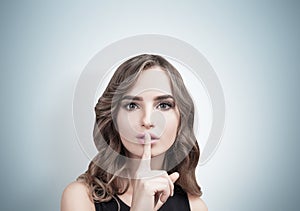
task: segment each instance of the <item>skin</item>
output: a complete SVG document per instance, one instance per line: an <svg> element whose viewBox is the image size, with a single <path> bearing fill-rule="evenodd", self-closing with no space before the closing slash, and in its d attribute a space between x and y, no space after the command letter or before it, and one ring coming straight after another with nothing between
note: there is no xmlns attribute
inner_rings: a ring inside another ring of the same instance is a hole
<svg viewBox="0 0 300 211"><path fill-rule="evenodd" d="M133 88L124 95L117 117L117 123L118 131L120 135L122 143L128 151L128 156L132 158L141 158L143 151L143 143L145 140L144 136L146 132L152 134L151 145L151 155L152 157L160 155L166 152L171 146L175 140L179 123L180 117L179 111L176 105L172 95L170 82L166 72L157 67L146 70L142 72Z"/></svg>
<svg viewBox="0 0 300 211"><path fill-rule="evenodd" d="M171 146L175 140L180 117L178 109L172 96L170 81L165 71L158 67L155 67L142 72L133 88L126 93L117 117L117 124L122 143L128 151L128 156L132 158L141 158L139 166L135 170L135 178L140 178L142 179L133 180L129 192L124 196L119 196L129 203L131 197L131 211L144 210L149 210L158 209L167 200L169 196L173 195L174 183L179 177L179 173L175 173L168 175L166 171L152 170L151 163L151 158L163 155ZM155 165L160 169L162 164L163 159L156 159Z"/></svg>
<svg viewBox="0 0 300 211"><path fill-rule="evenodd" d="M139 189L144 194L133 194L132 189L128 191L124 195L119 197L123 202L129 205L131 204L131 211L140 210L151 210L151 211L159 209L163 204L163 203L173 192L173 183L178 179L179 175L178 173L173 173L172 175L162 174L157 174L157 171L151 170L150 162L151 160L151 144L149 144L149 137L144 146L144 151L142 157L142 161L137 172L142 174L142 172L146 171L146 174L155 174L158 176L153 177L149 180L150 179L141 179L137 180L134 184L134 192ZM95 206L89 195L88 188L83 182L75 181L67 186L64 191L62 195L61 204L61 211L95 211ZM192 196L188 194L189 203L192 211L208 211L207 207L200 197ZM160 196L159 200L155 200L158 193Z"/></svg>
<svg viewBox="0 0 300 211"><path fill-rule="evenodd" d="M146 134L145 143L143 146L143 152L141 161L136 173L140 179L133 180L133 190L131 206L131 211L145 210L154 211L153 210L158 210L167 199L174 194L174 183L179 177L179 173L176 172L169 175L165 171L153 170L151 168L151 138L149 134Z"/></svg>
<svg viewBox="0 0 300 211"><path fill-rule="evenodd" d="M160 96L172 96L170 81L166 73L160 67L154 67L141 73L135 85L125 96L138 97L141 99L127 100L129 99L122 100L120 109L117 118L117 124L122 143L128 151L128 156L132 158L139 158L140 162L134 169L133 173L137 179L133 179L127 192L119 197L122 201L131 207L130 211L149 211L158 210L168 198L173 195L175 181L180 177L178 172L168 175L166 171L159 170L163 160L164 154L175 141L180 115L175 103L171 98L166 98L162 101L156 98ZM88 189L84 183L77 181L67 186L63 193L61 203L61 211L95 211L94 204L89 195ZM195 197L188 194L191 210L204 211L208 210L205 204L199 197ZM143 134L142 138L137 138L137 134ZM154 133L156 138L152 138ZM172 106L169 106L171 102Z"/></svg>

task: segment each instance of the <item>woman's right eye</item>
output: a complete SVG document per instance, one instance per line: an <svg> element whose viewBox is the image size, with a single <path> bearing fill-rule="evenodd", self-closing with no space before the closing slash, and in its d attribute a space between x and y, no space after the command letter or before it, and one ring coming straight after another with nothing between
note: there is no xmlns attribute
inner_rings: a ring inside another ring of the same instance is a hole
<svg viewBox="0 0 300 211"><path fill-rule="evenodd" d="M129 111L132 111L139 108L137 104L135 103L129 103L125 105L124 104L124 108Z"/></svg>

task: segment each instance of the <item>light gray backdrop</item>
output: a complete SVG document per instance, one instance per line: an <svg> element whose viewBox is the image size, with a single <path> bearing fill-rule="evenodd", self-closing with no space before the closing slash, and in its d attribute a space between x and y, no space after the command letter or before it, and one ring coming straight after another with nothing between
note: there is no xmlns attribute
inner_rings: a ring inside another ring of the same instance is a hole
<svg viewBox="0 0 300 211"><path fill-rule="evenodd" d="M0 210L7 211L13 210L48 211L59 210L61 193L66 185L86 170L89 161L82 152L77 142L72 117L72 100L75 86L81 72L87 63L99 50L113 42L129 36L152 33L172 36L187 42L203 53L215 70L223 86L227 108L227 123L222 141L215 155L206 165L199 168L198 177L204 193L203 198L210 210L234 211L273 210L299 210L299 158L298 151L300 147L299 138L299 46L300 4L296 1L232 1L51 1L0 1L0 22L1 76L0 80L1 118L1 151Z"/></svg>

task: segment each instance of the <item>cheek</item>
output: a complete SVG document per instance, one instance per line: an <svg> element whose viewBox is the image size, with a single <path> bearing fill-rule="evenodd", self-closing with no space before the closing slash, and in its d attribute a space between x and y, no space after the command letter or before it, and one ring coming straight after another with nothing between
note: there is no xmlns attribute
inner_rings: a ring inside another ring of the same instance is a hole
<svg viewBox="0 0 300 211"><path fill-rule="evenodd" d="M177 112L171 113L165 116L166 122L165 127L166 132L171 133L175 133L176 135L179 123L179 114Z"/></svg>
<svg viewBox="0 0 300 211"><path fill-rule="evenodd" d="M163 143L164 147L168 149L170 147L171 147L174 142L175 142L178 128L180 119L178 114L174 112L175 113L169 113L166 117L165 115L166 123L165 129L164 131L162 143Z"/></svg>
<svg viewBox="0 0 300 211"><path fill-rule="evenodd" d="M137 125L139 121L137 120L139 119L138 114L133 112L131 113L123 112L122 110L118 112L117 119L117 123L118 131L121 137L123 136L124 137L128 140L130 140L134 138L137 132Z"/></svg>

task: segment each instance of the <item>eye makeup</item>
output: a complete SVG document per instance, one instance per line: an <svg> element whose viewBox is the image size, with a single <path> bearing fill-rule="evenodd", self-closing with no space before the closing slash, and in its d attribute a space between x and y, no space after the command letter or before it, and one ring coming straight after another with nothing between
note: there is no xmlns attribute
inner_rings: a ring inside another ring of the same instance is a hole
<svg viewBox="0 0 300 211"><path fill-rule="evenodd" d="M122 108L126 109L124 110L132 111L140 108L141 107L137 104L133 102L128 102L130 103L126 103L122 104Z"/></svg>
<svg viewBox="0 0 300 211"><path fill-rule="evenodd" d="M175 102L171 99L167 100L162 100L157 102L155 101L153 106L154 108L162 111L166 111L171 109L175 107ZM137 102L133 100L134 101L126 100L125 100L121 103L121 107L126 110L129 111L133 111L142 108L141 102Z"/></svg>
<svg viewBox="0 0 300 211"><path fill-rule="evenodd" d="M162 101L161 103L160 101L156 107L158 109L164 111L171 109L175 107L175 103L171 101Z"/></svg>

